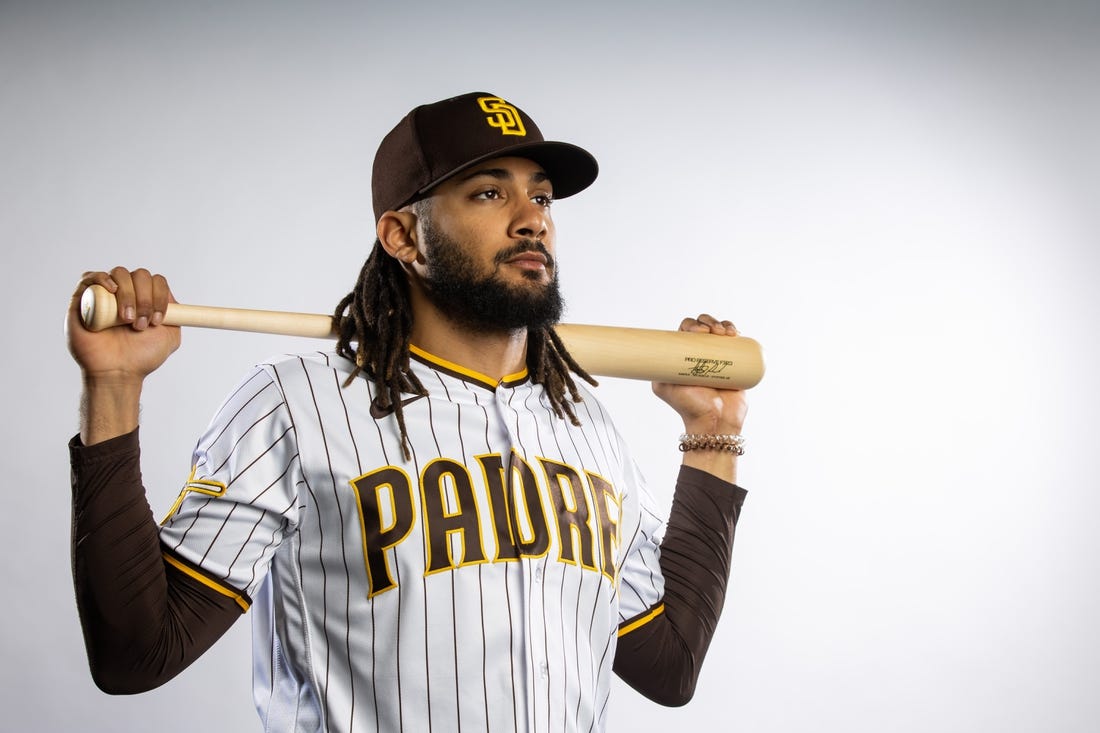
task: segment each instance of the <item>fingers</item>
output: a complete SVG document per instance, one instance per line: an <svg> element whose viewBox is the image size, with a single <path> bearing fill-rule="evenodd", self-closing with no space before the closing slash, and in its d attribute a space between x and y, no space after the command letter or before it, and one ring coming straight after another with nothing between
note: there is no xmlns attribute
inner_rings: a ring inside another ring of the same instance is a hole
<svg viewBox="0 0 1100 733"><path fill-rule="evenodd" d="M684 318L680 325L680 330L685 331L701 332L702 333L708 332L719 335L725 335L738 336L738 331L732 322L728 320L724 320L720 321L712 316L704 313L695 318Z"/></svg>
<svg viewBox="0 0 1100 733"><path fill-rule="evenodd" d="M123 267L116 267L108 272L84 272L78 287L77 296L88 286L98 284L114 294L117 302L118 317L122 322L130 324L136 330L143 330L151 325L161 325L167 304L174 301L166 279L162 275L150 273L146 268L139 268L131 271Z"/></svg>

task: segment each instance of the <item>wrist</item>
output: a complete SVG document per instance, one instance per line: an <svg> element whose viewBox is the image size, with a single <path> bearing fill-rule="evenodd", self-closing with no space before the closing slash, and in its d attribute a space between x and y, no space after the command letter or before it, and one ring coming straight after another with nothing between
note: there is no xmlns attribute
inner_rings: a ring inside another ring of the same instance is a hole
<svg viewBox="0 0 1100 733"><path fill-rule="evenodd" d="M731 483L735 483L737 475L737 457L744 454L744 438L738 433L685 433L679 437L679 449L683 455L683 465L702 470Z"/></svg>
<svg viewBox="0 0 1100 733"><path fill-rule="evenodd" d="M684 433L701 435L706 434L716 435L735 434L740 434L742 430L742 426L740 422L735 423L730 421L724 421L717 417L712 418L684 420Z"/></svg>
<svg viewBox="0 0 1100 733"><path fill-rule="evenodd" d="M739 456L744 454L744 437L739 434L685 433L679 437L679 448L681 452L702 451L715 451L729 453Z"/></svg>
<svg viewBox="0 0 1100 733"><path fill-rule="evenodd" d="M92 372L84 370L82 374L82 384L85 391L94 391L107 393L136 392L140 393L143 386L145 375L123 370L115 370Z"/></svg>

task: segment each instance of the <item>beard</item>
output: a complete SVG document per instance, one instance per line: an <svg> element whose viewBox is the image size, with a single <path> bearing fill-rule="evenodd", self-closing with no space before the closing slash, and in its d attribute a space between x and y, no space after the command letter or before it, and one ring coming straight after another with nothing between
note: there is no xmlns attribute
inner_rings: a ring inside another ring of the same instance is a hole
<svg viewBox="0 0 1100 733"><path fill-rule="evenodd" d="M424 250L429 262L423 279L427 296L438 309L458 325L480 331L502 332L523 329L539 329L556 324L560 319L564 306L559 286L556 265L547 248L538 240L522 240L494 255L493 270L487 275L479 274L478 264L467 252L461 243L435 228L429 218L422 216ZM499 268L506 260L525 252L539 252L545 256L551 276L547 284L540 283L540 273L524 271L523 276L531 282L513 285L499 277Z"/></svg>

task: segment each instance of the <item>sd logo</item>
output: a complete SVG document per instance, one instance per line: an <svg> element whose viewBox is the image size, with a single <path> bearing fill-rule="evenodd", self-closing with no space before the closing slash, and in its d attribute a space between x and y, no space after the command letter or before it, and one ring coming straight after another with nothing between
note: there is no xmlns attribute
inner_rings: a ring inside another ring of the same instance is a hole
<svg viewBox="0 0 1100 733"><path fill-rule="evenodd" d="M526 131L517 109L499 97L479 97L478 102L482 110L488 114L486 120L490 126L500 129L502 135L509 135L526 136Z"/></svg>

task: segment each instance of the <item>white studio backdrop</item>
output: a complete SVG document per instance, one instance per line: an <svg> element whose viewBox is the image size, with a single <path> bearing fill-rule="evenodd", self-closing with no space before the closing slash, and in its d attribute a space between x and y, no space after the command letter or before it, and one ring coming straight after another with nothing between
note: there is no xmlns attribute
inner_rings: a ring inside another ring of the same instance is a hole
<svg viewBox="0 0 1100 733"><path fill-rule="evenodd" d="M611 731L732 730L764 733L917 731L1090 732L1100 727L1100 580L1097 535L1098 287L1100 9L1093 3L843 3L631 2L533 4L317 3L20 2L0 1L0 227L8 356L2 382L9 478L0 525L0 560L7 612L0 636L0 683L6 731L259 730L251 705L248 620L175 681L146 695L113 699L95 690L87 672L69 572L68 438L75 432L79 374L66 353L60 321L80 272L121 264L163 271L183 302L328 312L351 285L373 238L369 186L371 159L380 137L414 105L477 89L502 94L529 111L549 137L579 143L598 156L602 176L587 193L554 205L569 321L668 329L699 310L730 318L765 345L769 371L752 395L741 481L748 489L726 610L693 703L665 710L616 685ZM251 363L275 353L319 348L319 343L195 330L147 388L143 406L144 474L155 513L166 511L188 469L191 446L224 394ZM658 494L666 502L677 462L675 416L638 383L607 379L601 390Z"/></svg>

